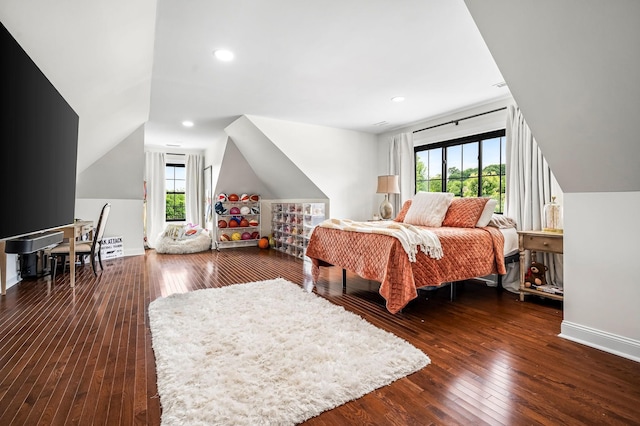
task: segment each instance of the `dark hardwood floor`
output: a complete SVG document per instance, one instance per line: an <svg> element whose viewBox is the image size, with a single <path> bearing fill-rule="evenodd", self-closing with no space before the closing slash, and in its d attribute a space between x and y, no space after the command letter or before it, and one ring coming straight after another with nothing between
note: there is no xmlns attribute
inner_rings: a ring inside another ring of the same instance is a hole
<svg viewBox="0 0 640 426"><path fill-rule="evenodd" d="M423 293L398 315L388 314L377 291L378 284L348 274L349 285L345 295L341 289L341 269L323 267L317 293L415 345L429 355L433 363L418 372L308 421L308 425L373 424L377 425L478 424L534 425L605 424L640 424L640 364L559 338L562 303L533 298L523 304L511 292L500 293L475 281L457 285L457 300L449 302L449 288ZM42 424L159 425L161 409L156 387L154 358L147 314L148 302L173 293L279 277L301 284L310 279L308 263L274 251L246 248L187 255L159 255L150 250L144 255L105 262L105 270L95 279L89 266L78 267L76 289L69 288L69 274L59 274L54 285L47 279L24 281L9 289L0 302L0 425Z"/></svg>

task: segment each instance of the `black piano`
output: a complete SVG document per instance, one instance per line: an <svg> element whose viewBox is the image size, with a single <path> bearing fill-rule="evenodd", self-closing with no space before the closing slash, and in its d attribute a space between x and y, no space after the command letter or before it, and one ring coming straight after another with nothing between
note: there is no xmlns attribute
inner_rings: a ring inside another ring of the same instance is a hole
<svg viewBox="0 0 640 426"><path fill-rule="evenodd" d="M20 273L21 277L36 277L47 272L47 262L42 253L40 252L63 241L63 231L49 231L29 235L5 241L5 253L20 254Z"/></svg>

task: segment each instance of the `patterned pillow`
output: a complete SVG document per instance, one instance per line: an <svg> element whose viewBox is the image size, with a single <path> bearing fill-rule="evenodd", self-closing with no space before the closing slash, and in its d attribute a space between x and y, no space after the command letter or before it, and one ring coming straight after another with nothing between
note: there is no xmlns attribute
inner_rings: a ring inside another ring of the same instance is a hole
<svg viewBox="0 0 640 426"><path fill-rule="evenodd" d="M450 227L469 228L474 228L483 212L485 206L490 198L473 198L454 198L451 203L448 209L445 217L442 223L442 226Z"/></svg>
<svg viewBox="0 0 640 426"><path fill-rule="evenodd" d="M410 199L406 201L405 201L402 207L402 208L394 220L394 221L399 222L403 222L405 218L406 214L409 209L411 205L412 200Z"/></svg>
<svg viewBox="0 0 640 426"><path fill-rule="evenodd" d="M410 224L431 227L440 227L445 216L454 194L450 193L419 192L414 195L410 206L405 217L404 222Z"/></svg>

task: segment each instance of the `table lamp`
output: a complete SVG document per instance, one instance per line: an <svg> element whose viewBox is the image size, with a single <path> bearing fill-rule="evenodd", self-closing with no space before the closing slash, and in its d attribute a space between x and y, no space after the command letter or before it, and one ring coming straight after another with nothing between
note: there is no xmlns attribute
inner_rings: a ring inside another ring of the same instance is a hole
<svg viewBox="0 0 640 426"><path fill-rule="evenodd" d="M400 193L399 184L399 177L396 175L385 175L381 176L378 176L378 180L377 193L385 194L385 197L380 206L380 216L383 220L387 220L392 218L393 214L393 207L389 200L388 194L396 194Z"/></svg>

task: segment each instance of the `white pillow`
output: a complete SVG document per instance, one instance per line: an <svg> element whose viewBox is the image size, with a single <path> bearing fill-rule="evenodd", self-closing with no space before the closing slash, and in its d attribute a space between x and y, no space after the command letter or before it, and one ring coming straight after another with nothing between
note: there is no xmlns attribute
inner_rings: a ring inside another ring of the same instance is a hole
<svg viewBox="0 0 640 426"><path fill-rule="evenodd" d="M487 202L482 213L475 226L478 227L484 227L488 226L494 212L495 208L497 204L497 200L490 198Z"/></svg>
<svg viewBox="0 0 640 426"><path fill-rule="evenodd" d="M440 227L453 198L455 194L449 193L423 192L418 192L415 195L405 217L404 222L414 225L418 225L430 227Z"/></svg>

